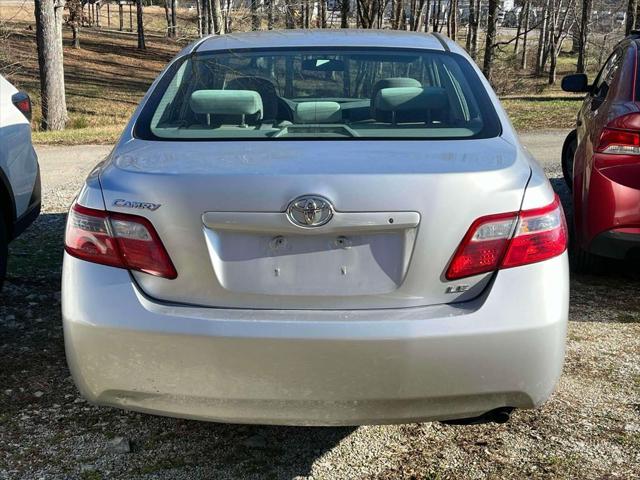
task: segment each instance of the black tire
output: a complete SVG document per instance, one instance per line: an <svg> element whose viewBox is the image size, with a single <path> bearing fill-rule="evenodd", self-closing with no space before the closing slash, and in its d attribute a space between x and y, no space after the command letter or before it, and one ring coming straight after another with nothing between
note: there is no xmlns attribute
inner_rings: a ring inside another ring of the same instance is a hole
<svg viewBox="0 0 640 480"><path fill-rule="evenodd" d="M576 130L572 130L565 139L562 149L562 156L561 161L564 180L570 192L573 190L573 167L574 157L577 147L577 134Z"/></svg>
<svg viewBox="0 0 640 480"><path fill-rule="evenodd" d="M576 273L591 274L599 275L605 273L605 259L596 255L590 253L575 245L570 253L570 258L571 270Z"/></svg>
<svg viewBox="0 0 640 480"><path fill-rule="evenodd" d="M590 253L579 246L576 241L575 225L573 217L571 218L572 230L572 234L569 247L569 254L570 268L573 273L590 274L601 274L605 272L606 260L602 257Z"/></svg>
<svg viewBox="0 0 640 480"><path fill-rule="evenodd" d="M6 274L7 267L8 251L8 244L7 231L6 226L3 219L0 216L0 292L2 288Z"/></svg>

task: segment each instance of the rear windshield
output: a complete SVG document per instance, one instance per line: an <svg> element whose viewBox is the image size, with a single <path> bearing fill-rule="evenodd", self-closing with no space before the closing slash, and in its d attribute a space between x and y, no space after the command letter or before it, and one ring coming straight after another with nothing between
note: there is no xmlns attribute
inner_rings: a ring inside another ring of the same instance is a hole
<svg viewBox="0 0 640 480"><path fill-rule="evenodd" d="M309 49L245 50L206 52L192 54L173 64L160 81L140 115L135 131L137 137L146 139L187 140L221 140L244 139L259 140L306 139L456 139L493 137L500 134L500 123L485 89L469 62L460 55L437 51L371 48L367 49Z"/></svg>

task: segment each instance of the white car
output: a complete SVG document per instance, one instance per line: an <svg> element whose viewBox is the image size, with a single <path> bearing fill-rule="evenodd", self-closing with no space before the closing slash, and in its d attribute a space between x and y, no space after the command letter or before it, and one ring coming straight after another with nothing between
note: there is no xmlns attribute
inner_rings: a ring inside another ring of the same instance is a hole
<svg viewBox="0 0 640 480"><path fill-rule="evenodd" d="M213 36L193 44L176 57L150 89L111 155L90 174L68 215L62 286L62 310L68 363L79 390L92 402L147 412L218 421L317 425L403 422L422 420L506 421L512 408L534 408L549 397L562 370L568 310L567 230L561 206L540 166L521 145L491 88L465 51L443 36L391 31L306 30Z"/></svg>
<svg viewBox="0 0 640 480"><path fill-rule="evenodd" d="M0 74L0 287L4 279L6 271L8 251L8 243L25 230L39 215L41 198L39 166L37 157L31 141L31 101L26 93L18 90Z"/></svg>

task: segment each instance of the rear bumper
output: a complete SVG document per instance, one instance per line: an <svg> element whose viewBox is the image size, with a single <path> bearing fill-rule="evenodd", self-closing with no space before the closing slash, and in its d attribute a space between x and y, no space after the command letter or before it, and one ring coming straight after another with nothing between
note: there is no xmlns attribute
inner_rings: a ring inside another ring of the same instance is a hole
<svg viewBox="0 0 640 480"><path fill-rule="evenodd" d="M630 229L640 229L640 191L638 187L640 180L640 165L634 164L600 169L594 168L591 174L588 193L588 205L585 229L586 235L582 244L585 249L592 253L612 258L624 259L627 253L634 248L631 244L634 240L632 235L624 232Z"/></svg>
<svg viewBox="0 0 640 480"><path fill-rule="evenodd" d="M38 165L37 174L35 180L33 189L27 209L16 221L12 230L12 239L16 238L26 230L39 216L41 209L41 184L40 169Z"/></svg>
<svg viewBox="0 0 640 480"><path fill-rule="evenodd" d="M62 303L67 361L81 394L94 403L164 415L227 422L314 425L348 425L473 417L502 406L531 408L545 401L554 389L563 364L568 307L568 270L566 253L549 261L499 272L488 294L463 304L389 310L341 311L232 310L165 305L144 297L125 271L84 262L65 254Z"/></svg>
<svg viewBox="0 0 640 480"><path fill-rule="evenodd" d="M605 257L623 260L631 256L640 257L640 228L635 229L622 229L606 231L598 235L592 240L589 251L594 254Z"/></svg>

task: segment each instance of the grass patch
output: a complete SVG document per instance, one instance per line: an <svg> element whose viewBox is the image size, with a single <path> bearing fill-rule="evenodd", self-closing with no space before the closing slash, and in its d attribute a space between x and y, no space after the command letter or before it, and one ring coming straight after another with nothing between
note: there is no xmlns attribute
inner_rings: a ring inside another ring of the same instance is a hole
<svg viewBox="0 0 640 480"><path fill-rule="evenodd" d="M38 131L32 133L33 144L66 145L103 144L113 144L117 141L121 134L125 125L110 125L102 127L92 127L77 129L73 129L69 128L62 131Z"/></svg>
<svg viewBox="0 0 640 480"><path fill-rule="evenodd" d="M501 102L508 114L516 130L521 131L547 130L558 129L570 129L575 127L575 123L576 115L581 105L582 99L574 99L562 100L554 99L550 100L516 99L504 99Z"/></svg>

